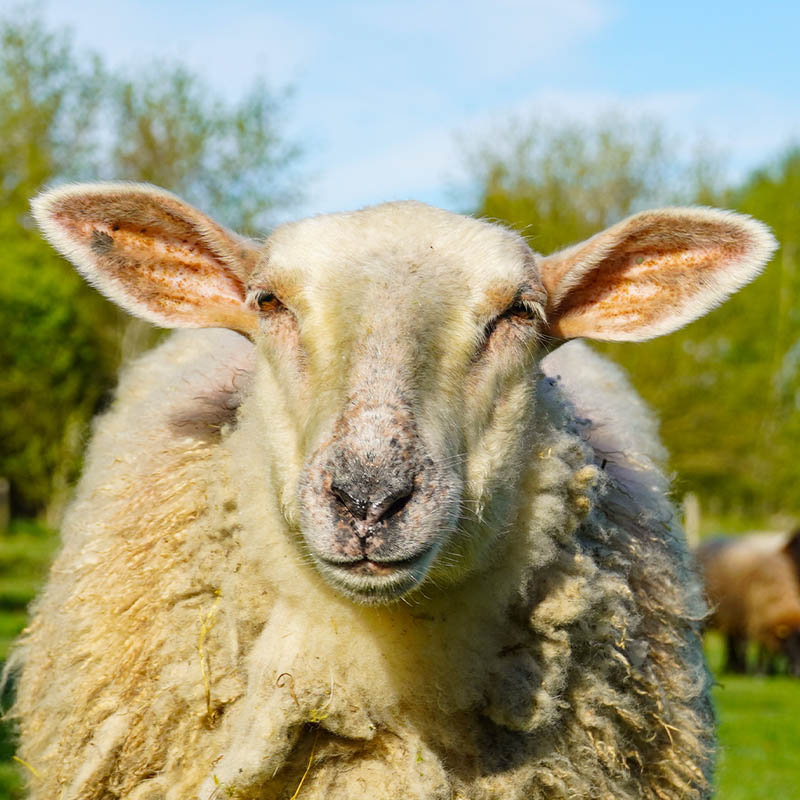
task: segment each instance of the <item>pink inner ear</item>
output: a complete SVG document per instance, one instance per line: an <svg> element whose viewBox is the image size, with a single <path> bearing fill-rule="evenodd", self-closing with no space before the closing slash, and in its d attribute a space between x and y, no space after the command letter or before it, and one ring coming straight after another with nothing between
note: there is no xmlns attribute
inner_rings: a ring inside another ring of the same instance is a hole
<svg viewBox="0 0 800 800"><path fill-rule="evenodd" d="M131 224L126 221L108 222L75 217L65 213L55 213L52 218L75 238L86 243L92 255L89 265L82 265L89 278L120 302L120 290L132 311L142 307L167 324L224 326L238 319L242 313L245 291L242 280L187 226L175 226L185 237L166 231L151 218L150 223Z"/></svg>
<svg viewBox="0 0 800 800"><path fill-rule="evenodd" d="M723 244L706 241L690 249L675 249L672 241L661 247L618 252L607 257L598 268L589 270L578 283L567 291L553 314L555 333L566 338L584 336L636 339L657 335L694 319L693 304L698 295L710 293L711 305L722 290L715 288L717 273L743 256L743 248L727 242Z"/></svg>
<svg viewBox="0 0 800 800"><path fill-rule="evenodd" d="M552 334L564 338L584 336L600 339L640 341L672 331L705 313L756 276L774 251L776 244L768 229L759 222L735 213L704 208L666 208L637 214L580 244L540 260L540 271L549 296L548 317Z"/></svg>

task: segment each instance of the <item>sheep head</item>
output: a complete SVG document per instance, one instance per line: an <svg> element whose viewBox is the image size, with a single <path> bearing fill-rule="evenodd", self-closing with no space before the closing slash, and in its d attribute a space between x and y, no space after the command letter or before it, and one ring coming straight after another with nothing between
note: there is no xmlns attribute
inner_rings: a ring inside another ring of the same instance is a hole
<svg viewBox="0 0 800 800"><path fill-rule="evenodd" d="M136 184L71 185L42 195L33 202L34 213L47 238L99 289L128 311L165 327L228 327L253 340L258 355L253 393L242 413L264 413L258 436L271 451L281 477L276 496L289 532L297 535L322 575L338 590L362 603L390 602L428 581L454 582L480 565L519 512L518 485L530 466L535 440L537 361L547 348L574 336L637 341L671 331L700 315L752 278L767 260L775 244L764 226L746 217L707 209L669 209L638 214L581 244L542 259L519 236L499 226L412 203L388 204L353 213L326 215L279 227L263 245L233 234L167 192ZM465 524L474 516L490 524Z"/></svg>

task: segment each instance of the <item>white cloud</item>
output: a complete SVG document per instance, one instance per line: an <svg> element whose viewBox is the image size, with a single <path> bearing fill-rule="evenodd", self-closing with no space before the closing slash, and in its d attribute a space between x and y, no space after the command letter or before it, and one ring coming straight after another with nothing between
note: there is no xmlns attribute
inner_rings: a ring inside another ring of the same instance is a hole
<svg viewBox="0 0 800 800"><path fill-rule="evenodd" d="M340 165L330 166L315 184L307 206L309 211L333 211L349 209L390 200L413 199L430 200L439 193L444 169L458 159L458 149L451 126L446 125L426 130L416 137L407 139L402 144L378 149L359 158Z"/></svg>
<svg viewBox="0 0 800 800"><path fill-rule="evenodd" d="M444 0L407 0L407 2L378 2L359 4L356 9L360 22L394 36L414 39L428 45L430 57L448 64L472 79L482 82L517 73L524 68L547 61L610 22L611 12L610 5L602 0L497 0L489 5L483 0L462 0L457 4Z"/></svg>
<svg viewBox="0 0 800 800"><path fill-rule="evenodd" d="M182 0L164 3L153 0L72 0L43 6L50 22L71 27L80 45L98 50L112 65L134 69L155 59L183 61L210 81L216 90L236 96L257 75L264 74L276 85L294 82L299 90L291 110L291 132L307 141L309 170L320 177L308 209L335 208L427 191L459 157L452 132L461 126L468 109L484 107L498 81L511 78L533 65L549 64L609 22L609 0L499 0L490 7L479 0L462 0L458 5L444 0L301 2L283 5L230 0L224 3Z"/></svg>
<svg viewBox="0 0 800 800"><path fill-rule="evenodd" d="M214 87L234 94L246 86L254 76L263 74L279 85L295 81L320 37L312 25L295 23L289 16L240 0L229 0L223 3L155 2L151 0L72 0L44 4L45 17L53 23L72 29L79 44L99 52L111 64L133 69L154 59L184 62L205 77Z"/></svg>
<svg viewBox="0 0 800 800"><path fill-rule="evenodd" d="M322 81L345 62L356 63L363 58L365 84L370 84L369 64L379 71L404 69L409 77L421 68L470 80L488 81L546 60L605 25L610 20L609 0L498 0L490 6L481 0L464 0L456 5L446 0L398 0L278 4L229 0L225 2L133 0L73 0L66 2L44 3L45 16L52 22L73 28L80 43L101 52L111 63L133 65L154 57L181 60L196 68L218 86L233 89L256 74L265 74L279 83L293 81L299 77ZM17 0L0 0L0 5L10 5Z"/></svg>

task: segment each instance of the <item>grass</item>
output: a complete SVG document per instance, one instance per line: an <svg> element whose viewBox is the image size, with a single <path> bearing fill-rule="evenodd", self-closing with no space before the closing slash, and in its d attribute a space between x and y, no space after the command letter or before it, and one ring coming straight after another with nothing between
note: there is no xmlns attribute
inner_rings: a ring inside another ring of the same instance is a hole
<svg viewBox="0 0 800 800"><path fill-rule="evenodd" d="M0 531L0 664L6 659L10 645L23 629L27 620L27 607L43 579L57 542L55 534L41 524L27 520L15 520L7 531ZM0 800L21 800L24 796L21 769L13 760L14 746L10 725L0 725ZM8 690L2 698L2 707L6 709L12 700Z"/></svg>
<svg viewBox="0 0 800 800"><path fill-rule="evenodd" d="M796 753L800 738L800 680L789 677L721 674L723 659L723 638L717 634L708 634L706 638L706 656L717 679L713 694L719 721L719 739L720 747L716 778L718 800L800 800L800 759Z"/></svg>
<svg viewBox="0 0 800 800"><path fill-rule="evenodd" d="M723 676L713 692L720 722L719 732L720 750L717 778L718 800L800 800L800 757L797 752L800 739L800 680L788 677Z"/></svg>
<svg viewBox="0 0 800 800"><path fill-rule="evenodd" d="M717 773L717 800L800 800L800 680L784 677L721 676L713 693L719 719L720 756ZM18 520L6 533L0 533L0 659L4 659L11 642L25 625L27 605L41 582L55 546L55 535L39 524ZM0 800L20 800L24 797L21 768L12 762L13 745L7 726L0 726ZM720 637L708 636L707 655L712 668L718 675L722 660L722 647ZM4 706L10 701L6 696Z"/></svg>
<svg viewBox="0 0 800 800"><path fill-rule="evenodd" d="M0 662L5 660L9 647L24 626L27 618L26 609L43 579L57 542L55 534L41 524L28 520L18 520L13 522L8 531L0 532Z"/></svg>

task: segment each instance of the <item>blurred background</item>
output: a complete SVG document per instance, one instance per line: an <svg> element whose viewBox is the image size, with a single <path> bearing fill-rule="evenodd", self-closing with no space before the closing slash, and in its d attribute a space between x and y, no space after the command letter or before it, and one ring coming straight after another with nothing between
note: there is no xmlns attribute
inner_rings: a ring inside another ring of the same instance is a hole
<svg viewBox="0 0 800 800"><path fill-rule="evenodd" d="M631 0L462 0L458 4L435 0L269 3L131 0L78 0L20 5L0 0L0 609L0 660L25 623L26 610L56 545L55 533L78 472L92 417L110 403L119 366L154 344L161 333L124 315L85 284L37 235L28 212L29 199L43 187L73 180L142 180L170 189L232 227L258 237L286 219L408 197L503 221L524 233L535 250L546 253L583 238L635 211L662 204L711 204L752 214L772 226L781 246L762 276L718 310L670 337L642 344L599 346L627 368L635 385L658 413L692 542L769 530L781 552L800 517L800 298L800 77L796 58L800 5L776 1L640 4ZM800 799L800 680L791 676L793 657L786 644L797 630L770 640L754 632L728 673L721 622L707 640L721 725L719 800ZM0 799L22 797L8 728L0 741ZM735 585L756 582L754 567ZM798 594L797 568L786 592Z"/></svg>

